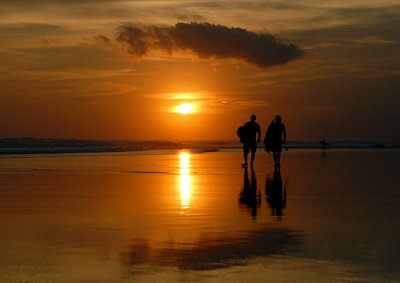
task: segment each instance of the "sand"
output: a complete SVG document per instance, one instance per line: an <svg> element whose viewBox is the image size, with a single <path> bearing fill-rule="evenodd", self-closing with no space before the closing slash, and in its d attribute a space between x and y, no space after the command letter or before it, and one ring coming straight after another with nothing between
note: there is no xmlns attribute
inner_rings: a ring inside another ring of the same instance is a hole
<svg viewBox="0 0 400 283"><path fill-rule="evenodd" d="M292 150L284 152L280 172L274 170L271 156L258 150L254 171L241 169L242 155L237 149L214 152L188 151L155 151L116 153L4 156L0 158L0 195L2 202L0 209L0 282L172 282L189 281L214 282L398 282L400 278L400 229L398 224L400 219L400 150Z"/></svg>

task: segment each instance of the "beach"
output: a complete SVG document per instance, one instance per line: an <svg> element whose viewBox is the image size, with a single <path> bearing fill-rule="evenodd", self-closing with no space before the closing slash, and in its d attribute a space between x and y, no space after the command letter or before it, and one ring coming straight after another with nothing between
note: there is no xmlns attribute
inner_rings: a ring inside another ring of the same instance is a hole
<svg viewBox="0 0 400 283"><path fill-rule="evenodd" d="M254 170L241 168L243 156L240 149L212 151L198 149L156 150L130 152L6 155L0 157L0 195L2 202L0 210L0 282L238 282L398 282L400 278L400 228L398 224L400 217L400 149L300 149L283 152L281 169L275 171L271 155L259 149L257 153Z"/></svg>

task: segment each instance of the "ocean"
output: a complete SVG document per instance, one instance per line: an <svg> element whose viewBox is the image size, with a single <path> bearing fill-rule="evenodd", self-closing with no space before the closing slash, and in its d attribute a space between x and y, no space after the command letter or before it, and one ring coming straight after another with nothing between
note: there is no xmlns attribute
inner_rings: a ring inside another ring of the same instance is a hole
<svg viewBox="0 0 400 283"><path fill-rule="evenodd" d="M172 141L120 140L88 140L66 139L44 139L24 137L22 138L6 138L0 139L0 155L23 154L67 153L115 152L141 151L148 150L185 149L211 151L227 149L238 149L242 147L239 141L226 140L212 141ZM325 145L318 141L288 141L284 149L358 149L375 149L380 148L391 149L400 148L400 141L328 141ZM261 149L264 147L262 142L257 146Z"/></svg>

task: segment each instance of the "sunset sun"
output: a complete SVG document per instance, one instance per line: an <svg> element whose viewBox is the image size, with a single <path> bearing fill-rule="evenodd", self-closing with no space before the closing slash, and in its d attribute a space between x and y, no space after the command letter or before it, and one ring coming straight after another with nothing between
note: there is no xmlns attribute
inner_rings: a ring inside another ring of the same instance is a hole
<svg viewBox="0 0 400 283"><path fill-rule="evenodd" d="M192 114L194 111L194 105L191 103L184 103L179 105L175 108L175 112L185 115L188 114Z"/></svg>

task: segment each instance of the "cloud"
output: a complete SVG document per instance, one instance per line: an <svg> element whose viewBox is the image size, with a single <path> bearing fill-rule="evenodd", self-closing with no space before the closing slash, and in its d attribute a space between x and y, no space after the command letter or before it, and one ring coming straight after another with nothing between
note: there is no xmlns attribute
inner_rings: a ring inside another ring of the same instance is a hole
<svg viewBox="0 0 400 283"><path fill-rule="evenodd" d="M94 39L92 40L99 41L105 44L108 44L112 41L109 38L103 35L97 35L91 38Z"/></svg>
<svg viewBox="0 0 400 283"><path fill-rule="evenodd" d="M34 36L45 34L57 34L66 32L65 26L43 23L19 23L17 24L0 24L0 34L3 35L36 35Z"/></svg>
<svg viewBox="0 0 400 283"><path fill-rule="evenodd" d="M170 27L165 27L151 26L147 27L137 26L130 24L121 25L118 29L117 40L128 44L128 52L135 56L141 57L150 55L153 51L160 50L170 55L174 52L185 51L191 51L201 58L234 59L242 60L250 64L263 68L284 64L290 61L301 57L304 53L300 48L293 44L285 44L276 39L273 35L267 34L260 34L240 28L231 28L221 25L215 25L208 23L200 23L192 22L190 23L178 23L174 26Z"/></svg>
<svg viewBox="0 0 400 283"><path fill-rule="evenodd" d="M370 45L391 44L393 44L398 43L394 40L386 39L382 37L374 36L366 36L355 40L356 43Z"/></svg>

